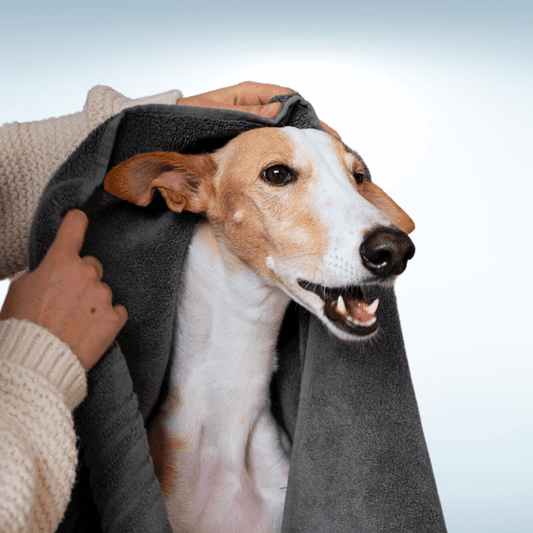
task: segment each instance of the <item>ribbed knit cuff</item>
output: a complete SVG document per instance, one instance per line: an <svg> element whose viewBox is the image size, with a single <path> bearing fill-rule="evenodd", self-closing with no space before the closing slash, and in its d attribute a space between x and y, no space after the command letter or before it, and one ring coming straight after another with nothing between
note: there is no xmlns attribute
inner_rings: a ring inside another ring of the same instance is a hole
<svg viewBox="0 0 533 533"><path fill-rule="evenodd" d="M14 318L4 321L0 321L0 358L31 369L52 383L63 395L68 408L72 411L82 402L87 393L87 384L85 371L78 359L66 343L62 342L59 338L46 329L27 320Z"/></svg>

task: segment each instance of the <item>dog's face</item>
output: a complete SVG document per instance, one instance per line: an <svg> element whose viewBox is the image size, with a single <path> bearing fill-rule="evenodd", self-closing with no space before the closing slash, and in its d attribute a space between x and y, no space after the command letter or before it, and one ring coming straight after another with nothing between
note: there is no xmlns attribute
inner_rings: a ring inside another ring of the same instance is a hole
<svg viewBox="0 0 533 533"><path fill-rule="evenodd" d="M347 150L342 143L326 132L288 128L259 128L239 135L215 154L191 156L162 153L143 154L125 162L111 170L103 185L113 194L142 205L149 203L153 188L158 187L171 210L180 211L184 209L205 214L214 232L218 245L235 261L253 270L268 283L276 286L323 321L332 332L342 339L351 340L369 336L377 330L376 302L372 305L364 301L364 286L371 283L391 283L415 251L407 235L414 227L409 217L378 187L367 181L367 170L361 159Z"/></svg>

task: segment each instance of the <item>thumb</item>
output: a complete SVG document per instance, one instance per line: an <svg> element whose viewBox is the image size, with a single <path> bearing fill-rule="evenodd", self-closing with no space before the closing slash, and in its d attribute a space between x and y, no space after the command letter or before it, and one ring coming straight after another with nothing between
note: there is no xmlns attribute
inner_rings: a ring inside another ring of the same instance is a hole
<svg viewBox="0 0 533 533"><path fill-rule="evenodd" d="M70 255L79 255L82 248L88 224L88 217L84 212L78 209L72 209L66 213L60 225L51 248L61 251Z"/></svg>

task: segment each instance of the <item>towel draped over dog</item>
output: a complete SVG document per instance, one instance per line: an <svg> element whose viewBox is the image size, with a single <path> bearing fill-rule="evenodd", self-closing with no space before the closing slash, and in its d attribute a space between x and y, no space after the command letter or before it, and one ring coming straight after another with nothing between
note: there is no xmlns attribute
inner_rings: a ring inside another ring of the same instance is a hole
<svg viewBox="0 0 533 533"><path fill-rule="evenodd" d="M290 126L323 129L312 107L297 93L274 98L283 105L275 120L237 111L183 106L148 105L129 108L97 127L55 174L43 193L31 230L27 256L31 271L35 270L49 248L66 211L77 206L88 214L89 225L81 255L94 255L104 267L104 280L113 290L114 302L125 306L130 318L100 362L88 374L88 396L73 414L80 445L77 477L68 509L57 532L171 532L161 489L154 473L146 433L167 390L169 361L175 350L175 334L187 250L200 216L185 212L180 214L170 211L158 193L148 207L140 207L108 194L101 185L110 168L137 154L154 151L197 153L215 150L240 133L253 128ZM372 340L351 343L335 338L317 318L293 302L288 307L278 339L279 368L271 384L272 411L293 442L282 533L356 532L361 533L446 532L444 521L407 363L394 290L376 287L365 291L369 302L379 296L379 331Z"/></svg>

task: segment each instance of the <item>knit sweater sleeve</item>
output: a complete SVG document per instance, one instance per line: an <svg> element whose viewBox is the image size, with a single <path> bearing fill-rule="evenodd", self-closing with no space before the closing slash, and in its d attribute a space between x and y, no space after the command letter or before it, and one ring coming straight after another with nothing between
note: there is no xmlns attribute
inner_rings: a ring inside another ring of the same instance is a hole
<svg viewBox="0 0 533 533"><path fill-rule="evenodd" d="M130 99L108 87L96 86L89 91L83 111L71 115L34 122L4 124L0 130L0 279L10 277L27 267L26 246L32 221L41 195L46 185L58 168L96 126L127 107L155 103L174 105L182 95L181 91L175 90L152 96L135 99Z"/></svg>
<svg viewBox="0 0 533 533"><path fill-rule="evenodd" d="M87 386L84 369L68 346L47 330L26 320L10 319L0 323L0 531L6 533L28 531L55 531L64 514L74 481L77 458L76 438L71 411L77 407L86 395Z"/></svg>

